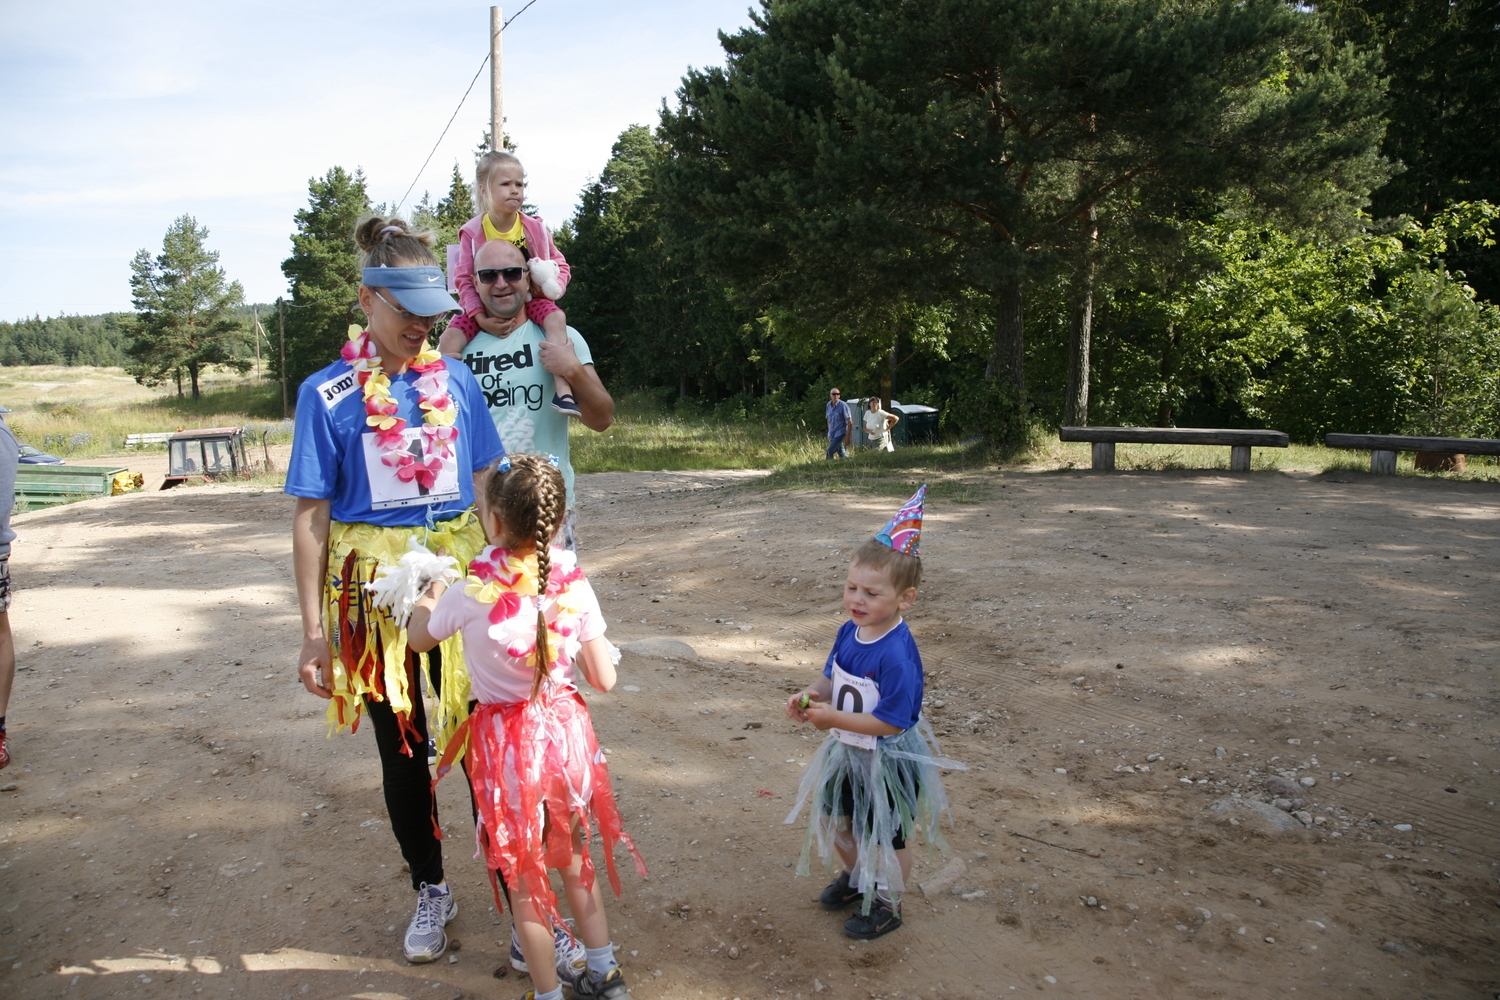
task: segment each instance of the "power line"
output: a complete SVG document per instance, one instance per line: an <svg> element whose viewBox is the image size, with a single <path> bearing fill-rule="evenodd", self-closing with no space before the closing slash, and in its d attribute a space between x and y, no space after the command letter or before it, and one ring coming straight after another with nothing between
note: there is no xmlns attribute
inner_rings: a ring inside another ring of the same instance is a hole
<svg viewBox="0 0 1500 1000"><path fill-rule="evenodd" d="M490 54L487 52L466 90L431 151L411 184L396 207L397 212L409 196L436 152L446 134L490 59ZM529 0L523 7L503 23L501 29L501 33L517 18L538 0ZM491 136L492 148L498 148L502 137Z"/></svg>

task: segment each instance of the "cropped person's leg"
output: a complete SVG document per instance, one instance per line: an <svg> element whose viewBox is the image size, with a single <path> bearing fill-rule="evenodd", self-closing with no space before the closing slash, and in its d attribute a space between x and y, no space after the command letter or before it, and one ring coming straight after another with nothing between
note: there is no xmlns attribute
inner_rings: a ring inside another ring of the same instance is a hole
<svg viewBox="0 0 1500 1000"><path fill-rule="evenodd" d="M8 612L12 599L8 557L0 560L0 770L10 763L10 755L6 730L6 717L15 671L15 660L14 639L9 621Z"/></svg>

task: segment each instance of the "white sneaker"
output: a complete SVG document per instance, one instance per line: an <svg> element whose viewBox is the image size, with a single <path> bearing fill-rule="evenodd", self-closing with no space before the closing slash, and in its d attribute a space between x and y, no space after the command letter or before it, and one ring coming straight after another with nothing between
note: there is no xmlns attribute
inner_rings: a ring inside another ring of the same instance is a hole
<svg viewBox="0 0 1500 1000"><path fill-rule="evenodd" d="M566 929L557 926L554 930L554 940L557 972L560 981L571 989L587 971L587 952L580 938L570 939ZM510 950L510 964L517 972L528 973L529 969L520 948L518 937L513 926ZM566 921L571 928L572 921Z"/></svg>
<svg viewBox="0 0 1500 1000"><path fill-rule="evenodd" d="M419 887L416 910L408 926L404 941L404 953L408 961L414 963L430 962L441 956L447 948L445 925L457 916L457 904L447 887L432 886L424 883Z"/></svg>

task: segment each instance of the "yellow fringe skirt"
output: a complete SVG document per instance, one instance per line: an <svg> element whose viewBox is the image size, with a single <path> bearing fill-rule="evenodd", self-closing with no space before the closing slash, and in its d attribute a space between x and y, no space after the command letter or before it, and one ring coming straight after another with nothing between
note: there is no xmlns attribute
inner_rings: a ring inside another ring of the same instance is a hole
<svg viewBox="0 0 1500 1000"><path fill-rule="evenodd" d="M331 522L329 537L329 552L324 584L325 613L333 663L333 696L326 713L330 732L356 731L366 698L390 703L404 734L415 734L410 720L414 699L422 696L415 677L407 668L407 636L385 609L375 607L365 584L374 581L379 566L395 566L414 537L432 551L454 556L464 574L471 559L488 544L476 515L469 510L455 518L430 527L383 527L361 523ZM427 725L440 753L467 717L470 687L459 633L441 643L440 697ZM427 654L418 654L417 667L427 670Z"/></svg>

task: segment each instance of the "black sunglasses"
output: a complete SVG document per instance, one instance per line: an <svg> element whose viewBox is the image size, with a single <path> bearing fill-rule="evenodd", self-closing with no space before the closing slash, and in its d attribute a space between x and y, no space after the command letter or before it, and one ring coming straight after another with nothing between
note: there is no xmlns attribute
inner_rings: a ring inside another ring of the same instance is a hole
<svg viewBox="0 0 1500 1000"><path fill-rule="evenodd" d="M477 280L483 284L493 284L500 278L511 284L518 283L528 272L527 268L519 266L493 269L480 269L475 272Z"/></svg>

